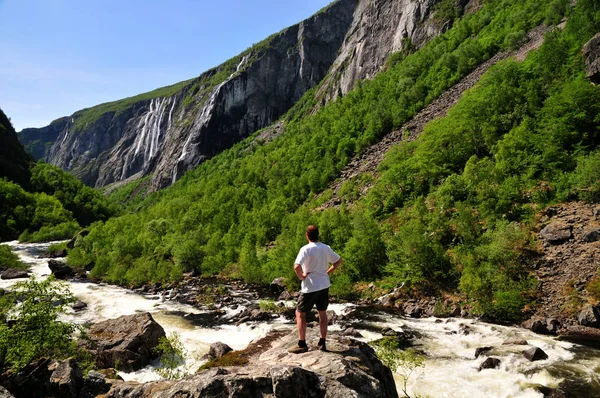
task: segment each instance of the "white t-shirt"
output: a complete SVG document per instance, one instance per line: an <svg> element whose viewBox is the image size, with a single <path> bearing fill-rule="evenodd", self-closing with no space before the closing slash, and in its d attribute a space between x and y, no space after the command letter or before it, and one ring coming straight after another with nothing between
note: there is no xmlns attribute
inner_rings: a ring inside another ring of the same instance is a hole
<svg viewBox="0 0 600 398"><path fill-rule="evenodd" d="M320 242L311 242L301 248L294 263L301 265L303 273L311 273L302 281L301 290L302 293L309 293L325 289L330 286L330 280L326 270L329 268L329 263L336 263L340 258L329 246Z"/></svg>

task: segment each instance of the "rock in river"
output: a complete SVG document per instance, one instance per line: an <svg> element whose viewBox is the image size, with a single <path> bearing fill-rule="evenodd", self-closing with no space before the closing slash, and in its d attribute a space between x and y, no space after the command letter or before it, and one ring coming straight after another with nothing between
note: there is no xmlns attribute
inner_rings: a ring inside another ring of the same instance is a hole
<svg viewBox="0 0 600 398"><path fill-rule="evenodd" d="M117 367L121 370L127 372L139 370L148 364L154 356L153 350L158 344L158 340L166 335L164 330L152 317L150 313L126 315L117 318L104 321L93 325L88 333L89 341L84 344L92 354L99 369Z"/></svg>

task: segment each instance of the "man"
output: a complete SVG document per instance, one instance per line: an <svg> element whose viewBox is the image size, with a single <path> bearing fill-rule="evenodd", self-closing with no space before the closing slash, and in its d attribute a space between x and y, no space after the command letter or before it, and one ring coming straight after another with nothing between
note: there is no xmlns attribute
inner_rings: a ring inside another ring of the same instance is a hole
<svg viewBox="0 0 600 398"><path fill-rule="evenodd" d="M318 344L319 350L326 351L326 339L328 323L326 311L329 303L328 295L330 283L329 275L341 265L343 260L329 246L319 242L319 232L317 226L311 225L306 228L306 237L309 243L301 248L295 261L294 269L298 278L302 281L301 286L301 292L297 302L296 317L299 338L298 345L287 350L292 353L302 353L308 351L306 340L306 313L311 311L314 305L318 309L320 329L320 338Z"/></svg>

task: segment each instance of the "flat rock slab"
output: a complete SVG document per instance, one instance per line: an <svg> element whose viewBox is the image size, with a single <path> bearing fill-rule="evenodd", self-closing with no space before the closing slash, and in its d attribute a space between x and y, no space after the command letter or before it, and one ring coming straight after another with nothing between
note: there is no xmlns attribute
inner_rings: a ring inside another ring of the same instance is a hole
<svg viewBox="0 0 600 398"><path fill-rule="evenodd" d="M233 397L316 397L398 398L392 373L376 356L372 348L366 344L347 337L332 335L327 340L328 352L318 351L315 346L318 339L318 331L310 328L307 332L307 341L310 347L308 352L300 354L290 354L288 348L297 344L297 332L293 330L283 337L272 341L270 346L252 356L248 365L239 367L215 368L203 371L179 381L163 381L140 384L131 382L126 382L112 388L105 398L137 397L170 398L176 396L195 398L214 396Z"/></svg>

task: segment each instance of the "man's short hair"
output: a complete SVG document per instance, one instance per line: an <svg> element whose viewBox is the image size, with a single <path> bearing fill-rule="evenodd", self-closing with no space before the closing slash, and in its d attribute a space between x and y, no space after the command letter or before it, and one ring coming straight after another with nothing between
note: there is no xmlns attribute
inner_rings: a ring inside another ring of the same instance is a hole
<svg viewBox="0 0 600 398"><path fill-rule="evenodd" d="M313 242L317 242L319 239L319 231L317 227L318 226L310 225L309 225L306 230L306 234L309 240Z"/></svg>

